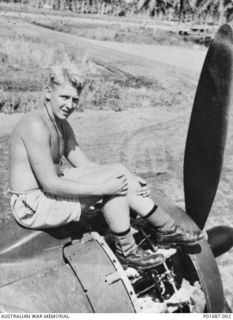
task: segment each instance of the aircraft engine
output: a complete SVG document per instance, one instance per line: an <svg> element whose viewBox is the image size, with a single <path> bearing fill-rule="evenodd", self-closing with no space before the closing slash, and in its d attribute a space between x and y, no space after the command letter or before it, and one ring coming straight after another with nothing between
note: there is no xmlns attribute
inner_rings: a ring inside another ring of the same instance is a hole
<svg viewBox="0 0 233 320"><path fill-rule="evenodd" d="M140 272L132 268L123 269L113 252L103 238L94 232L85 237L83 240L64 247L64 253L65 261L69 264L75 275L80 282L86 294L94 312L151 312L160 313L204 312L206 305L204 292L203 292L196 272L191 260L179 250L175 249L158 249L166 256L166 261L157 267L146 271ZM146 250L157 250L147 236L139 232L136 237L140 239L140 244ZM92 277L90 270L94 260L95 262L93 268L94 273ZM82 247L85 243L85 254ZM82 259L79 258L81 253Z"/></svg>

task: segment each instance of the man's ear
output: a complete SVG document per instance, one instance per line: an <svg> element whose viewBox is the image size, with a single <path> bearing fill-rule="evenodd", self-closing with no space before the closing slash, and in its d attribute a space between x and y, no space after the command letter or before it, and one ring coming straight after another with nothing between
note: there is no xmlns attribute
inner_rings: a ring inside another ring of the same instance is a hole
<svg viewBox="0 0 233 320"><path fill-rule="evenodd" d="M51 88L48 86L46 86L45 91L45 97L47 101L50 101L51 97Z"/></svg>

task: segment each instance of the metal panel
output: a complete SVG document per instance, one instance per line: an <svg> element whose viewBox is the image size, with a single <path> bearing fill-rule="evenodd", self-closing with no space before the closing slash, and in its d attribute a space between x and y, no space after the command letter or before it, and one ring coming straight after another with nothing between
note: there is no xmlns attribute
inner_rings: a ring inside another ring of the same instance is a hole
<svg viewBox="0 0 233 320"><path fill-rule="evenodd" d="M51 312L62 313L88 313L93 311L88 299L79 282L75 277L71 269L67 266L63 265L46 273L38 274L20 280L1 288L0 291L1 300L0 304L12 305L17 308L18 307L25 312L38 312L47 313ZM13 312L12 308L7 310L7 312Z"/></svg>
<svg viewBox="0 0 233 320"><path fill-rule="evenodd" d="M121 280L119 280L116 282L111 284L103 283L91 289L87 293L92 305L95 312L98 313L131 313L135 312L133 307L129 300L129 297L125 288Z"/></svg>
<svg viewBox="0 0 233 320"><path fill-rule="evenodd" d="M85 242L85 246L81 241L76 242L70 246L66 247L64 251L66 256L72 265L72 267L80 280L84 289L87 290L97 285L104 280L105 276L116 271L110 260L106 254L101 248L99 244L95 240Z"/></svg>
<svg viewBox="0 0 233 320"><path fill-rule="evenodd" d="M64 256L68 263L80 282L89 300L94 312L126 312L134 312L137 308L134 302L136 298L135 294L127 277L126 277L122 268L117 261L117 259L107 245L103 238L93 233L88 235L81 241L76 241L70 245L64 247ZM106 253L109 249L109 254Z"/></svg>

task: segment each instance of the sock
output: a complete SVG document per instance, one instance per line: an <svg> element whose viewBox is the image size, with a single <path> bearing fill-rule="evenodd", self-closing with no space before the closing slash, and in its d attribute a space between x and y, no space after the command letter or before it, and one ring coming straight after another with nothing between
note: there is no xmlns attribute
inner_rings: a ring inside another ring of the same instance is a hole
<svg viewBox="0 0 233 320"><path fill-rule="evenodd" d="M147 219L152 215L153 215L156 210L157 210L158 206L155 204L151 210L150 209L149 213L142 217L145 219Z"/></svg>
<svg viewBox="0 0 233 320"><path fill-rule="evenodd" d="M162 232L166 232L170 230L174 227L175 223L172 217L156 205L154 205L154 206L148 214L144 216L144 219L147 219L158 231Z"/></svg>
<svg viewBox="0 0 233 320"><path fill-rule="evenodd" d="M114 235L118 237L125 236L130 232L130 228L129 227L126 231L120 232L112 232Z"/></svg>
<svg viewBox="0 0 233 320"><path fill-rule="evenodd" d="M137 249L137 246L134 238L131 232L130 228L125 231L118 233L113 232L116 242L116 252L123 255L124 256L126 256L133 252Z"/></svg>

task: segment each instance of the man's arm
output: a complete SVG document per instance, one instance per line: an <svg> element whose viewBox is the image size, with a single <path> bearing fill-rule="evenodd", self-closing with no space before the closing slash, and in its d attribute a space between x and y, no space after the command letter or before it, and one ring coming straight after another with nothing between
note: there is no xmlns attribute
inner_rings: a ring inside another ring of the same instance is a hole
<svg viewBox="0 0 233 320"><path fill-rule="evenodd" d="M89 159L79 146L75 137L73 130L68 122L66 122L65 125L65 150L64 154L67 159L73 167L91 167L96 166L97 168L100 164L95 163Z"/></svg>
<svg viewBox="0 0 233 320"><path fill-rule="evenodd" d="M51 155L50 144L50 137L46 127L42 122L36 120L32 120L27 128L27 131L22 137L24 143L27 151L29 161L36 178L39 184L43 191L53 194L70 197L89 196L91 195L96 196L100 196L105 193L103 184L97 184L92 183L78 182L58 177L54 163Z"/></svg>

